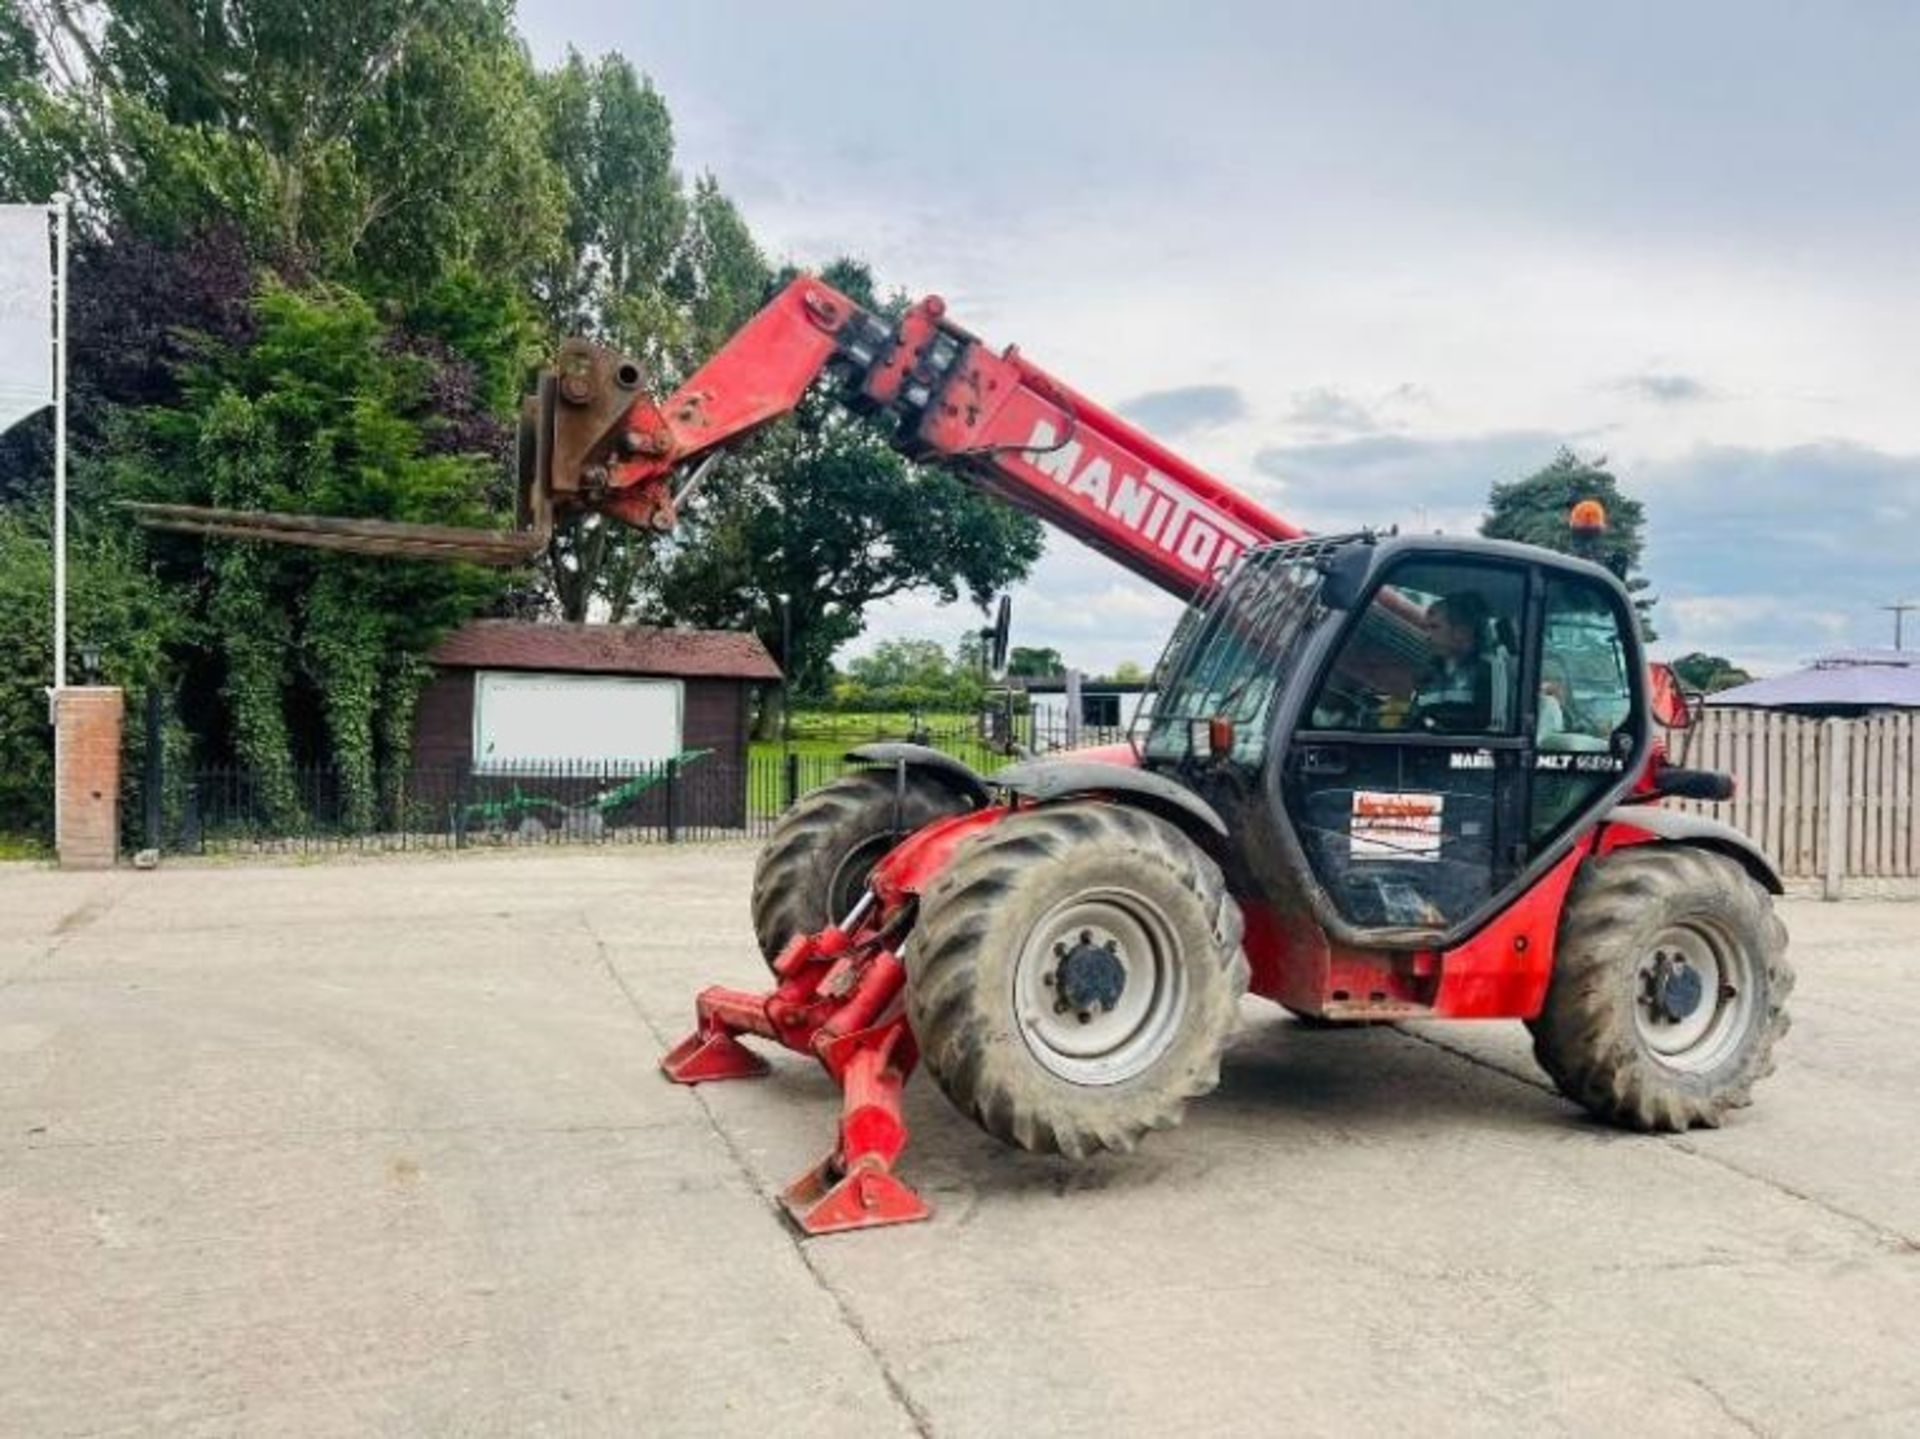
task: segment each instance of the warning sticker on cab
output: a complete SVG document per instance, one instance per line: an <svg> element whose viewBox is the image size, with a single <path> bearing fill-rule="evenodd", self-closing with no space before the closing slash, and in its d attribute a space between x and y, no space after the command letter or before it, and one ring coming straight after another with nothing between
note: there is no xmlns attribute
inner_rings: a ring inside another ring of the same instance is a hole
<svg viewBox="0 0 1920 1439"><path fill-rule="evenodd" d="M1440 858L1444 795L1427 793L1394 793L1354 791L1350 829L1352 861L1390 860L1435 862Z"/></svg>

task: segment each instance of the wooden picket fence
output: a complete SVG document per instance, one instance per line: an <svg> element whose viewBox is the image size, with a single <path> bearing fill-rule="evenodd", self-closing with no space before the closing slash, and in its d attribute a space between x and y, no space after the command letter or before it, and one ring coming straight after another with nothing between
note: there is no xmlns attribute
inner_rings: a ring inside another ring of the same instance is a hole
<svg viewBox="0 0 1920 1439"><path fill-rule="evenodd" d="M1898 711L1854 719L1818 719L1760 710L1708 708L1688 738L1684 764L1732 773L1738 782L1734 799L1721 803L1679 802L1678 807L1723 819L1755 839L1788 879L1820 880L1826 894L1837 897L1845 880L1911 880L1920 875L1920 714Z"/></svg>

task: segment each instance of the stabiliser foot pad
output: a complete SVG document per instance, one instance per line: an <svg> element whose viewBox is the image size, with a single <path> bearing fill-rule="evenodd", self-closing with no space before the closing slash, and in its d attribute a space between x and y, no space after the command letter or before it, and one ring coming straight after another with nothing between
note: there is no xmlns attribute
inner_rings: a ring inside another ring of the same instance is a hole
<svg viewBox="0 0 1920 1439"><path fill-rule="evenodd" d="M780 1195L780 1203L795 1225L809 1237L921 1221L931 1217L931 1207L912 1189L889 1170L868 1164L842 1173L832 1156L795 1179Z"/></svg>
<svg viewBox="0 0 1920 1439"><path fill-rule="evenodd" d="M661 1069L672 1082L690 1085L713 1081L760 1077L770 1071L767 1062L740 1043L733 1035L723 1030L697 1031L667 1053L661 1060Z"/></svg>

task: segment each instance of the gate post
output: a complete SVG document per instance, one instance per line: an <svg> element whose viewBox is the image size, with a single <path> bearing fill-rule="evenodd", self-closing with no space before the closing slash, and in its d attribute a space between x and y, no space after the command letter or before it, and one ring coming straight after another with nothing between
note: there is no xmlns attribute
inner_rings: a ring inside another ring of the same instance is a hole
<svg viewBox="0 0 1920 1439"><path fill-rule="evenodd" d="M1847 720L1830 716L1823 721L1823 736L1827 762L1823 778L1821 799L1825 813L1826 837L1822 898L1831 902L1842 898L1847 858L1847 844L1852 796L1850 792L1848 753L1851 726Z"/></svg>
<svg viewBox="0 0 1920 1439"><path fill-rule="evenodd" d="M118 855L124 694L117 686L62 687L53 692L55 737L56 851L60 868L111 869Z"/></svg>

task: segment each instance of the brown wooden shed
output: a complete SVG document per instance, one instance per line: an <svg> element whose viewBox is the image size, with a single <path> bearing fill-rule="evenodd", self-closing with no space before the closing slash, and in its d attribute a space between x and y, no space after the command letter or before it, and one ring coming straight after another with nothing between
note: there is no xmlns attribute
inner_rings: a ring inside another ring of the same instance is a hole
<svg viewBox="0 0 1920 1439"><path fill-rule="evenodd" d="M750 697L754 686L780 682L781 671L755 635L737 632L617 625L480 620L448 636L426 657L436 672L418 702L413 751L417 772L470 774L481 788L510 782L521 792L567 778L570 804L599 789L594 775L622 776L673 765L681 777L676 820L690 827L736 827L745 823ZM634 820L639 823L659 822L649 811L665 804L665 793L647 796Z"/></svg>

